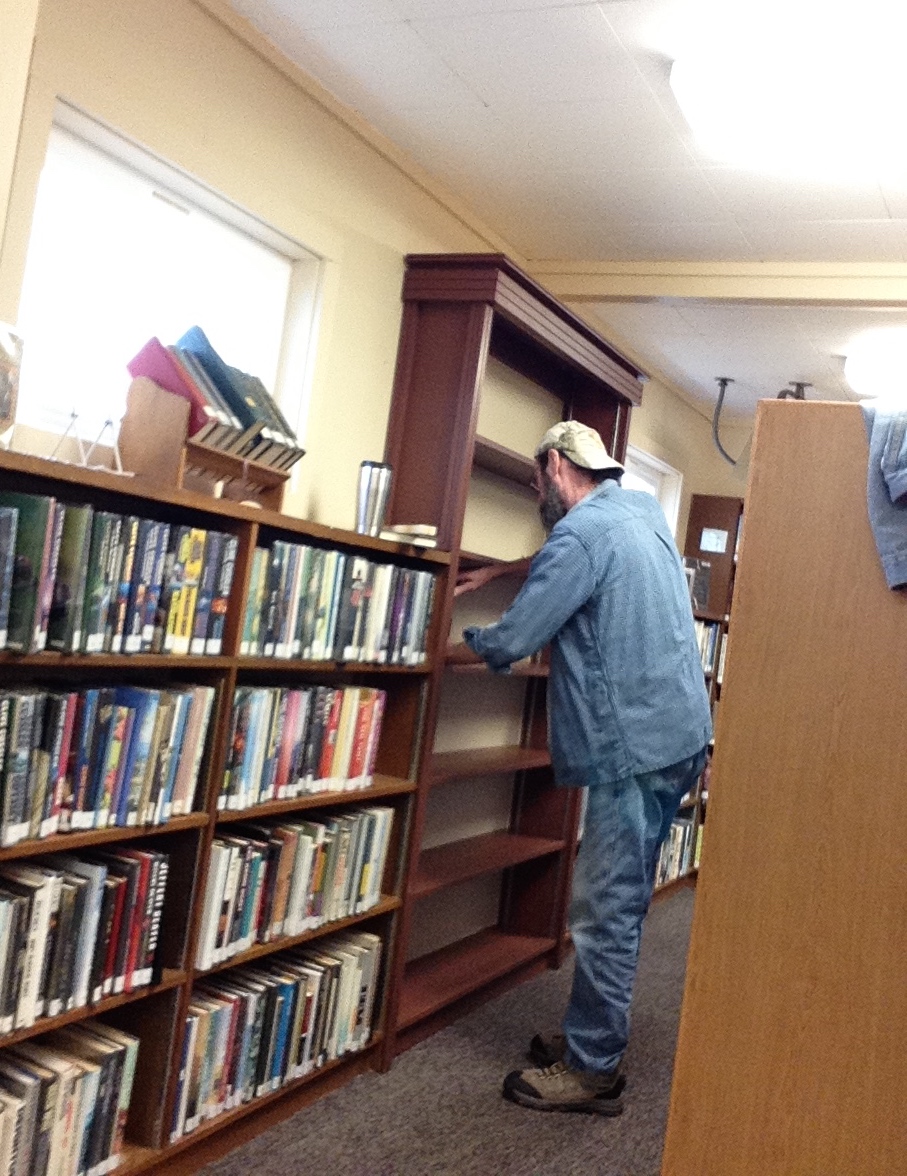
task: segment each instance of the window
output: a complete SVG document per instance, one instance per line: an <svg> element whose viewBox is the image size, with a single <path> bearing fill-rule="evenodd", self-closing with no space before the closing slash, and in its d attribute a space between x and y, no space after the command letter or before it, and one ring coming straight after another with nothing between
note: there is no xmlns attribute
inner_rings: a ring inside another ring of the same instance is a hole
<svg viewBox="0 0 907 1176"><path fill-rule="evenodd" d="M116 426L124 410L130 376L124 366L153 335L170 345L192 325L200 325L226 362L258 376L276 399L301 438L304 429L321 271L320 259L152 156L66 107L53 128L40 182L26 264L18 325L24 348L17 421L56 433L64 432L76 412L78 433L93 441L109 419Z"/></svg>
<svg viewBox="0 0 907 1176"><path fill-rule="evenodd" d="M624 462L625 472L622 478L622 485L626 488L645 491L653 495L660 503L673 533L676 534L682 483L682 474L671 466L632 445L628 445Z"/></svg>

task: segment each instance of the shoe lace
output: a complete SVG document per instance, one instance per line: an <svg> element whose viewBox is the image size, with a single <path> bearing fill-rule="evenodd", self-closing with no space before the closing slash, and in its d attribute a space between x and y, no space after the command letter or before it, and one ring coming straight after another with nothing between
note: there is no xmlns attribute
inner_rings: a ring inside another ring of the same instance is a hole
<svg viewBox="0 0 907 1176"><path fill-rule="evenodd" d="M559 1061L547 1067L540 1069L536 1072L545 1077L556 1077L569 1071L569 1066L563 1061Z"/></svg>

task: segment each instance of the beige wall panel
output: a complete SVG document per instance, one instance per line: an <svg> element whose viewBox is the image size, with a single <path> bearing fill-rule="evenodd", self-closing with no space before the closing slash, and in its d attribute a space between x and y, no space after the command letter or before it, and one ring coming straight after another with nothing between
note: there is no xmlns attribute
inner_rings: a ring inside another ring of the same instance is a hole
<svg viewBox="0 0 907 1176"><path fill-rule="evenodd" d="M438 892L419 902L415 908L407 951L407 960L415 959L497 924L499 915L501 879L499 874L492 874L471 880L450 889Z"/></svg>
<svg viewBox="0 0 907 1176"><path fill-rule="evenodd" d="M505 675L451 674L441 701L434 751L441 752L484 747L515 745L520 743L523 703L527 679Z"/></svg>
<svg viewBox="0 0 907 1176"><path fill-rule="evenodd" d="M490 356L486 366L479 408L477 432L482 436L526 456L533 456L538 443L547 430L562 417L562 402L539 385L514 371Z"/></svg>

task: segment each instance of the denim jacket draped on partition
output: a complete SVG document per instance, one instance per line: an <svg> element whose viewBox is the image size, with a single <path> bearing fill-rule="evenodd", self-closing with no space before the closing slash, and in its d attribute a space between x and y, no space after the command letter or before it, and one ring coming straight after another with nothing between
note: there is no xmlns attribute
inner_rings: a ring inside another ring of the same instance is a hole
<svg viewBox="0 0 907 1176"><path fill-rule="evenodd" d="M553 529L518 596L499 622L487 627L465 629L464 640L494 670L503 671L551 641L549 696L551 754L556 780L562 785L595 785L662 768L696 753L708 742L711 732L710 712L682 563L662 512L654 498L607 481L576 505Z"/></svg>

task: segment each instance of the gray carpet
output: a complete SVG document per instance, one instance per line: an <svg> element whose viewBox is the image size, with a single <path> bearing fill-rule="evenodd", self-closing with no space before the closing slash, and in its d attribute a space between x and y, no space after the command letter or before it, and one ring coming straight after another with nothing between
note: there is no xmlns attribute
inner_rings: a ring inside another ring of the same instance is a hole
<svg viewBox="0 0 907 1176"><path fill-rule="evenodd" d="M336 1176L569 1176L658 1176L665 1126L694 892L684 890L654 906L646 922L634 1002L631 1042L625 1060L628 1076L624 1115L611 1119L572 1114L545 1114L518 1107L500 1098L501 1079L508 1070L524 1066L523 1049L534 1031L557 1028L569 991L572 966L542 975L490 1003L402 1055L388 1074L366 1074L206 1168L203 1176L291 1176L320 1173Z"/></svg>

